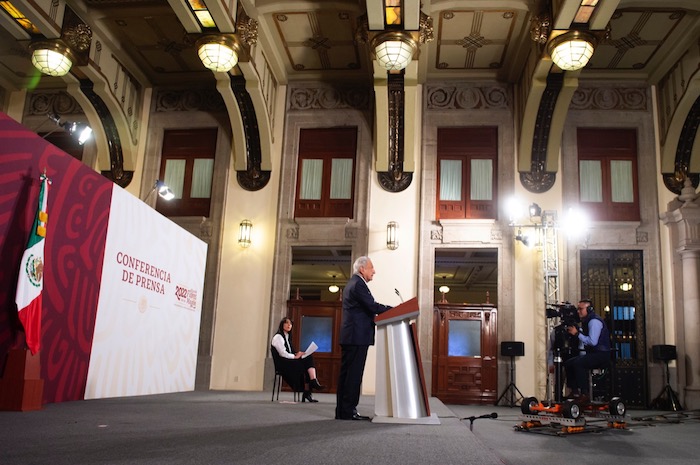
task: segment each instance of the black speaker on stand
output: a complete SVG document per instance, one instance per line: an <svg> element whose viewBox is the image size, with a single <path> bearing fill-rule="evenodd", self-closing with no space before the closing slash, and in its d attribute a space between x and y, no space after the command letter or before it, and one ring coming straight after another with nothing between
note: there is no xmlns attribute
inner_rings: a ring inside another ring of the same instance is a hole
<svg viewBox="0 0 700 465"><path fill-rule="evenodd" d="M510 356L510 381L502 393L494 404L494 405L499 406L502 400L506 401L505 406L513 407L518 405L518 402L525 398L515 384L515 367L514 358L517 356L524 356L524 342L506 341L501 343L501 356Z"/></svg>
<svg viewBox="0 0 700 465"><path fill-rule="evenodd" d="M651 402L651 408L677 411L684 410L676 394L670 386L669 361L677 359L676 347L672 345L655 345L651 347L654 360L665 362L665 385L657 397Z"/></svg>

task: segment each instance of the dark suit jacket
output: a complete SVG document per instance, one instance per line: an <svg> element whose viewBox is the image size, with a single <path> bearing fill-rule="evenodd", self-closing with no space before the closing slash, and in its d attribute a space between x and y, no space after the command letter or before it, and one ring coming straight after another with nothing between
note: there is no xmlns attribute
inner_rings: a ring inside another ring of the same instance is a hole
<svg viewBox="0 0 700 465"><path fill-rule="evenodd" d="M343 312L340 336L340 344L355 345L374 345L375 337L375 327L374 318L376 314L382 313L390 309L391 307L377 303L374 299L367 285L361 276L354 274L344 288L342 308Z"/></svg>

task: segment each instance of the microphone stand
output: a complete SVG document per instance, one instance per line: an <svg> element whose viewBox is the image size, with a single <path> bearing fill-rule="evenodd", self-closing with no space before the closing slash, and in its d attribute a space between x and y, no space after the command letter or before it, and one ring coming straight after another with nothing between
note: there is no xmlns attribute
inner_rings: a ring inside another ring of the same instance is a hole
<svg viewBox="0 0 700 465"><path fill-rule="evenodd" d="M493 413L481 415L482 416L472 416L459 419L462 420L469 420L470 422L470 431L473 431L473 424L476 419L490 418L494 419L498 417L497 413L493 411Z"/></svg>

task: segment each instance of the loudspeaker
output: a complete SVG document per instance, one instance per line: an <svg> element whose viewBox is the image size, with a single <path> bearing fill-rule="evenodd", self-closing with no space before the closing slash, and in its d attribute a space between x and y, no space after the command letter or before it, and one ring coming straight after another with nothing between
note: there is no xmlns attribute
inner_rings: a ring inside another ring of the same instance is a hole
<svg viewBox="0 0 700 465"><path fill-rule="evenodd" d="M652 354L654 359L660 361L666 361L675 360L677 357L676 350L676 346L672 345L653 345L652 348Z"/></svg>
<svg viewBox="0 0 700 465"><path fill-rule="evenodd" d="M524 356L524 342L506 341L501 342L501 356Z"/></svg>

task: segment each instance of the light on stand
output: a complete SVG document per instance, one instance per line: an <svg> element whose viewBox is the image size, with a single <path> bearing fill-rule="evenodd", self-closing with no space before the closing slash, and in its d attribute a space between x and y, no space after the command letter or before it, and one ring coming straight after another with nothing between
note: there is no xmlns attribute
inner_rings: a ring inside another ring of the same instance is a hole
<svg viewBox="0 0 700 465"><path fill-rule="evenodd" d="M159 180L156 180L152 188L148 193L143 199L145 203L153 193L157 191L160 197L167 201L172 200L175 196L171 189L163 182Z"/></svg>
<svg viewBox="0 0 700 465"><path fill-rule="evenodd" d="M251 244L252 222L249 219L245 219L240 223L239 230L239 235L238 242L241 247L246 248L250 246Z"/></svg>
<svg viewBox="0 0 700 465"><path fill-rule="evenodd" d="M160 185L158 185L158 181L156 182L156 186L158 189L158 195L165 200L169 200L174 199L175 195L169 187L163 183L160 183Z"/></svg>
<svg viewBox="0 0 700 465"><path fill-rule="evenodd" d="M530 236L523 234L521 229L519 227L517 235L515 237L516 240L522 242L527 248L531 247L531 240Z"/></svg>
<svg viewBox="0 0 700 465"><path fill-rule="evenodd" d="M81 146L90 139L92 135L92 130L90 126L84 123L68 121L61 122L61 117L54 113L48 113L47 117L53 121L59 126L41 137L45 138L54 133L60 128L76 139Z"/></svg>

